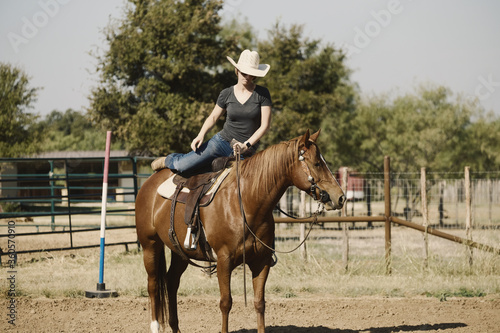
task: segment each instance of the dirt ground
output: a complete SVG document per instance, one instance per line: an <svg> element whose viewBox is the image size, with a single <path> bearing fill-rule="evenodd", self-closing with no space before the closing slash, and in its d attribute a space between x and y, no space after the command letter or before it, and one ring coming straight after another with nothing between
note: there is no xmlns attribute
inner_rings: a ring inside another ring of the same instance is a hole
<svg viewBox="0 0 500 333"><path fill-rule="evenodd" d="M273 333L292 332L343 333L366 332L376 333L395 332L448 332L452 333L473 332L500 332L500 298L450 298L444 301L434 298L324 298L312 297L283 299L273 298L267 300L266 318L267 332ZM70 298L52 299L40 298L36 299L20 298L16 300L16 326L9 325L7 317L7 299L0 300L0 307L5 314L0 323L0 331L13 332L149 332L149 307L147 298L118 297L113 299L92 299ZM209 332L220 332L220 315L217 297L180 297L179 302L180 328L184 333ZM249 296L248 307L244 307L244 300L236 296L230 316L230 328L232 332L256 332L256 321L251 298Z"/></svg>

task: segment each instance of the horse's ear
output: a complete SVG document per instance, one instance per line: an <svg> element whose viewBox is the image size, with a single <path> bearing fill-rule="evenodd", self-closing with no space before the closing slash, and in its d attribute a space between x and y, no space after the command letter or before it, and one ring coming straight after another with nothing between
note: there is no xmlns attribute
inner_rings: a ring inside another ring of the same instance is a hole
<svg viewBox="0 0 500 333"><path fill-rule="evenodd" d="M316 142L317 139L321 131L321 129L318 130L318 131L310 136L310 140L314 142Z"/></svg>
<svg viewBox="0 0 500 333"><path fill-rule="evenodd" d="M304 146L307 148L309 148L310 143L309 141L310 137L310 133L308 128L306 132L301 138L299 146L301 147Z"/></svg>

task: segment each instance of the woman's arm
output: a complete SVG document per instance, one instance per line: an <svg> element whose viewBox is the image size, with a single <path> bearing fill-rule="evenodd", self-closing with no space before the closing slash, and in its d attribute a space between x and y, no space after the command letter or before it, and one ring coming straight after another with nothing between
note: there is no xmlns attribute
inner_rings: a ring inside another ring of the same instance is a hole
<svg viewBox="0 0 500 333"><path fill-rule="evenodd" d="M192 141L191 146L192 150L195 151L200 147L203 142L205 136L207 132L211 130L215 125L218 119L224 114L225 110L216 104L213 110L209 116L208 116L198 134L196 138Z"/></svg>
<svg viewBox="0 0 500 333"><path fill-rule="evenodd" d="M269 129L270 128L271 118L271 106L262 106L261 109L261 124L260 126L254 133L246 142L248 142L252 145L253 145L259 141ZM246 151L248 149L245 143L237 143L235 145L239 144L240 148L242 152ZM233 149L235 149L234 145L233 147Z"/></svg>

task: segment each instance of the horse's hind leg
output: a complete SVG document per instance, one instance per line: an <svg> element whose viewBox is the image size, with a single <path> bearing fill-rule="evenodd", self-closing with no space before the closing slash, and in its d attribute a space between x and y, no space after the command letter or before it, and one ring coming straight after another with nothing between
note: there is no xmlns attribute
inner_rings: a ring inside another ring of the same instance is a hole
<svg viewBox="0 0 500 333"><path fill-rule="evenodd" d="M164 244L157 236L153 239L149 239L145 242L141 242L143 247L143 259L148 277L148 293L150 298L151 308L151 332L155 333L159 332L160 324L163 324L168 316L166 305L166 266Z"/></svg>
<svg viewBox="0 0 500 333"><path fill-rule="evenodd" d="M188 266L188 262L184 260L172 250L171 255L171 263L167 275L168 308L169 314L169 324L173 332L174 333L180 333L179 326L178 318L177 301L177 294L180 282L180 278Z"/></svg>

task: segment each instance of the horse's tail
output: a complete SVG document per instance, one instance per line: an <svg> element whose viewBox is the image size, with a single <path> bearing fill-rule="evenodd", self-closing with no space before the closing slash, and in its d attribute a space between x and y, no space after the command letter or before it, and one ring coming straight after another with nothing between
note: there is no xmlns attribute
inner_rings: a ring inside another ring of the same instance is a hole
<svg viewBox="0 0 500 333"><path fill-rule="evenodd" d="M167 280L167 270L165 252L164 248L159 252L159 257L157 261L158 266L157 273L158 273L156 281L157 293L157 312L159 323L163 326L168 320L168 303Z"/></svg>

